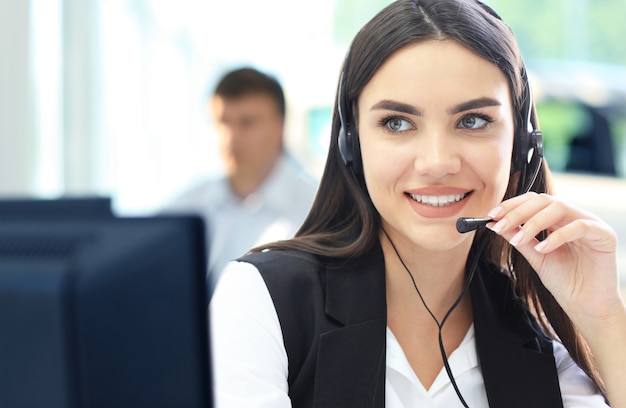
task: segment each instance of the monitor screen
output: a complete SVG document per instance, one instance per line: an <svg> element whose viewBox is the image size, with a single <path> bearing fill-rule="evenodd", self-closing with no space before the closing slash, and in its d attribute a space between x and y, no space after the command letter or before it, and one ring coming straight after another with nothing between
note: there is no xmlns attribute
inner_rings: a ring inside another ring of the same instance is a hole
<svg viewBox="0 0 626 408"><path fill-rule="evenodd" d="M78 196L74 197L64 197L53 199L45 199L43 198L35 199L16 197L5 197L0 200L0 219L20 219L61 218L110 217L114 216L112 208L112 201L110 197L92 196Z"/></svg>
<svg viewBox="0 0 626 408"><path fill-rule="evenodd" d="M5 407L208 407L212 406L208 320L206 303L204 226L200 218L189 216L162 216L139 218L71 218L0 221L0 379L0 406Z"/></svg>

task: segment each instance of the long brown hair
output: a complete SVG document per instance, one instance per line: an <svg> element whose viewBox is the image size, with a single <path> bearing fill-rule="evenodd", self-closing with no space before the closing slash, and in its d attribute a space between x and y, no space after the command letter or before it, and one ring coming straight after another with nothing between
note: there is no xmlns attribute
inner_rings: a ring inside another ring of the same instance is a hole
<svg viewBox="0 0 626 408"><path fill-rule="evenodd" d="M392 54L406 45L427 40L454 40L499 67L509 81L515 114L515 141L527 136L527 124L529 115L533 128L539 128L533 104L529 101L530 92L525 70L518 46L511 30L491 8L476 0L398 0L382 10L360 30L354 39L343 67L337 93L338 102L333 115L330 147L317 195L307 217L294 238L264 246L263 248L293 248L325 257L356 257L368 250L377 242L381 226L380 216L370 200L361 173L351 171L344 163L338 149L338 136L342 125L337 106L342 106L342 117L356 124L357 119L352 111L361 92L381 65ZM569 318L541 282L527 261L506 241L490 231L484 230L476 233L474 244L480 239L486 240L486 245L480 256L486 261L500 265L514 280L519 298L534 312L547 334L560 339L576 362L596 383L600 389L605 389L586 343ZM550 177L546 163L542 161L537 177L532 186L532 191L550 193ZM524 176L517 166L513 166L505 199L519 194ZM525 152L519 150L519 143L513 143L512 163L518 162Z"/></svg>

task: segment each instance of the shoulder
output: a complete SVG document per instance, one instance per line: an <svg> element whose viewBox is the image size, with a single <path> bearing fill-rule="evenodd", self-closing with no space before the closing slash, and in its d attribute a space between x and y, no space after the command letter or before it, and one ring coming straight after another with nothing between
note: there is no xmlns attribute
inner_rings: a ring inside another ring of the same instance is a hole
<svg viewBox="0 0 626 408"><path fill-rule="evenodd" d="M312 254L302 251L291 249L273 249L257 252L249 253L238 259L238 261L248 263L254 266L269 286L278 280L283 286L287 284L294 284L305 281L317 280L322 269L323 265L319 258Z"/></svg>
<svg viewBox="0 0 626 408"><path fill-rule="evenodd" d="M301 191L310 191L314 192L317 188L318 184L318 180L305 168L301 161L300 161L291 154L287 153L284 153L279 160L277 168L278 178L282 179L282 182L290 184Z"/></svg>
<svg viewBox="0 0 626 408"><path fill-rule="evenodd" d="M246 254L237 261L253 265L262 278L269 292L277 312L281 320L290 319L290 321L297 320L299 316L310 315L315 310L322 313L325 296L325 280L326 264L316 256L302 251L287 249L281 249Z"/></svg>
<svg viewBox="0 0 626 408"><path fill-rule="evenodd" d="M231 261L226 266L216 286L215 291L211 299L211 304L219 304L231 302L240 302L241 299L245 299L255 305L255 300L259 300L264 304L264 299L267 295L267 289L258 270L254 265L244 262Z"/></svg>
<svg viewBox="0 0 626 408"><path fill-rule="evenodd" d="M173 210L185 210L199 208L204 208L208 205L224 200L227 196L228 191L228 184L225 177L219 177L205 178L191 185L174 196L164 207L164 211Z"/></svg>
<svg viewBox="0 0 626 408"><path fill-rule="evenodd" d="M314 255L306 252L293 249L274 249L270 250L264 250L257 252L250 252L239 258L238 261L250 263L258 267L265 268L278 264L285 265L289 265L294 267L303 266L307 267L319 264L318 258Z"/></svg>

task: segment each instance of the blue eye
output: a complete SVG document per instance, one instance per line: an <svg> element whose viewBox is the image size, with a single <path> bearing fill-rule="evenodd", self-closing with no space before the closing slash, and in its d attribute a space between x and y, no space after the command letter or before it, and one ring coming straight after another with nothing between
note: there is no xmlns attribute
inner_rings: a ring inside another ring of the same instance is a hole
<svg viewBox="0 0 626 408"><path fill-rule="evenodd" d="M400 132L412 129L413 128L412 124L408 121L402 118L396 117L388 117L381 120L380 123L381 125L390 131L395 132Z"/></svg>
<svg viewBox="0 0 626 408"><path fill-rule="evenodd" d="M467 129L481 129L487 126L492 120L486 116L474 114L468 114L462 118L459 122L459 127Z"/></svg>

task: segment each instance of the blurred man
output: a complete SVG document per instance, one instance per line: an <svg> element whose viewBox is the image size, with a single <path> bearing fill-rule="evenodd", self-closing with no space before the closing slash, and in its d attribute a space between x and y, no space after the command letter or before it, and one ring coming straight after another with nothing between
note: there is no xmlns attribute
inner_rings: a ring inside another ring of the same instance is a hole
<svg viewBox="0 0 626 408"><path fill-rule="evenodd" d="M291 237L297 230L307 214L317 188L317 182L284 148L285 99L281 85L272 77L251 68L242 68L227 73L219 82L208 104L219 138L220 151L224 162L225 173L224 177L203 182L180 196L167 207L167 211L198 213L204 217L207 227L209 261L207 282L211 291L227 262L242 255L251 247L267 242Z"/></svg>

